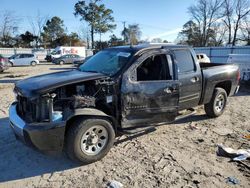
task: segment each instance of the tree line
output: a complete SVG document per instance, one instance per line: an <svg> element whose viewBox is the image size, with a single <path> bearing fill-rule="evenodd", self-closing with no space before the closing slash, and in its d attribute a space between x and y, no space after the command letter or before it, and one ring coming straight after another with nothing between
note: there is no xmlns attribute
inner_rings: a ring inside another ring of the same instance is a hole
<svg viewBox="0 0 250 188"><path fill-rule="evenodd" d="M113 11L105 6L101 0L85 0L76 2L73 8L73 13L77 19L87 23L86 27L77 32L68 33L63 21L60 17L56 16L50 18L43 16L38 12L36 16L28 20L32 29L21 34L17 34L19 29L18 24L21 20L13 12L7 11L1 15L0 30L0 47L20 47L37 48L41 47L48 48L54 48L59 45L72 46L86 46L90 48L99 50L107 47L120 45L135 44L142 42L141 37L142 33L139 24L131 24L126 27L125 23L120 37L113 34L106 40L102 41L102 37L105 33L114 31L117 25L113 16ZM182 30L178 35L176 41L180 44L187 44L193 46L214 46L243 44L250 45L250 0L196 0L195 3L188 8L188 12L190 16L190 20L185 23ZM159 38L155 38L151 42L167 42Z"/></svg>
<svg viewBox="0 0 250 188"><path fill-rule="evenodd" d="M114 12L101 3L101 0L89 0L87 1L78 1L75 5L73 14L83 22L87 23L87 27L78 32L67 33L67 29L64 24L64 21L60 17L56 16L49 19L47 16L41 16L40 12L38 12L36 17L28 20L32 29L21 34L18 34L18 24L20 21L13 11L7 11L0 17L2 17L0 25L0 47L18 47L37 48L41 47L48 48L54 48L57 46L86 46L93 49L102 49L106 47L129 44L137 44L141 36L141 31L138 24L130 24L121 31L122 39L113 34L110 36L108 41L102 41L101 39L102 35L117 28L112 14ZM99 36L99 39L95 39L95 36Z"/></svg>
<svg viewBox="0 0 250 188"><path fill-rule="evenodd" d="M191 18L190 20L183 25L183 29L179 34L177 39L178 43L183 44L187 44L193 46L218 46L227 45L234 46L238 44L241 45L250 45L250 0L196 0L196 3L188 8L188 12Z"/></svg>
<svg viewBox="0 0 250 188"><path fill-rule="evenodd" d="M34 19L28 19L31 27L31 31L26 31L21 34L17 34L19 29L18 24L21 20L16 16L14 12L8 11L3 13L0 26L0 47L21 47L28 48L35 47L33 48L46 47L54 48L58 45L84 45L84 42L82 41L77 33L73 32L69 34L66 33L66 29L63 22L59 17L55 16L50 19L44 16L41 16L39 11L37 15Z"/></svg>

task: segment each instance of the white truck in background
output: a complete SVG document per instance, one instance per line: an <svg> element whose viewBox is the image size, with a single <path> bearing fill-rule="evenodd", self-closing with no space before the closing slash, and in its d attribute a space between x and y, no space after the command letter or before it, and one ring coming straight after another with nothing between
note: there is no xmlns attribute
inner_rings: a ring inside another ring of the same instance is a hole
<svg viewBox="0 0 250 188"><path fill-rule="evenodd" d="M196 55L198 62L203 63L210 63L210 59L209 58L206 54L202 53L200 53L196 54Z"/></svg>
<svg viewBox="0 0 250 188"><path fill-rule="evenodd" d="M229 54L228 58L227 63L235 64L239 65L240 71L240 76L241 80L248 81L250 80L250 54Z"/></svg>
<svg viewBox="0 0 250 188"><path fill-rule="evenodd" d="M65 46L59 46L55 48L51 53L46 56L45 60L50 61L51 61L55 58L58 58L62 56L62 55L69 54L76 54L84 58L86 57L86 47L82 46L83 47L71 46L73 47Z"/></svg>

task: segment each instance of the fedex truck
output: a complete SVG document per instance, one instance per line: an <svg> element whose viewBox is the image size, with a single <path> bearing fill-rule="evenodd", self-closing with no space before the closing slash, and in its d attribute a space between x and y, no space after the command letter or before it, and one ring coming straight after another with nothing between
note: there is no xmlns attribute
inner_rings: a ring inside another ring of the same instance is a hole
<svg viewBox="0 0 250 188"><path fill-rule="evenodd" d="M50 61L55 58L58 58L62 56L62 55L69 54L76 54L80 56L85 58L86 56L86 47L77 47L75 46L71 47L63 46L59 46L55 48L50 54L46 56L45 60Z"/></svg>

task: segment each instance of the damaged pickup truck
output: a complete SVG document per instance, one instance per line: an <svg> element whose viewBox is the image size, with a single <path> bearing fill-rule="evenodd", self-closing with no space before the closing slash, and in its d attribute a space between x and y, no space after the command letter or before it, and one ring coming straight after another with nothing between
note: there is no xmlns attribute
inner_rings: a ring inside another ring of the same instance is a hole
<svg viewBox="0 0 250 188"><path fill-rule="evenodd" d="M90 163L98 160L105 156L112 146L118 132L128 132L141 128L145 128L162 123L167 123L176 120L183 110L204 104L205 113L212 118L222 115L227 103L227 98L237 92L240 75L238 66L234 65L214 64L199 64L193 50L187 46L160 44L144 44L146 45L116 47L103 50L89 59L76 70L48 74L33 77L17 82L14 89L16 100L11 106L9 110L10 125L16 136L27 144L45 152L60 151L64 148L70 158L83 163Z"/></svg>

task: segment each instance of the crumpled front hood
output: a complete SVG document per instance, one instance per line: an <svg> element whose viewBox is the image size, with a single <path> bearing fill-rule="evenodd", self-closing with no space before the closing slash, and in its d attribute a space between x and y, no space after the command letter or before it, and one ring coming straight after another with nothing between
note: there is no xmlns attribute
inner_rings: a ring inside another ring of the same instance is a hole
<svg viewBox="0 0 250 188"><path fill-rule="evenodd" d="M72 70L74 71L66 71L47 74L28 78L17 82L15 88L16 91L27 97L32 97L32 98L50 91L53 89L66 85L77 83L85 81L98 79L108 77L100 73L95 73L83 72L76 70Z"/></svg>

